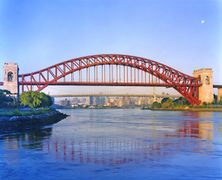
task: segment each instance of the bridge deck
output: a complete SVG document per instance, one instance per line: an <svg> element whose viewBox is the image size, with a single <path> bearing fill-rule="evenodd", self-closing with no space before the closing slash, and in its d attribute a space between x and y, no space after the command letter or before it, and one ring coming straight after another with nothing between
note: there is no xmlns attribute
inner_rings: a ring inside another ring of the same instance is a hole
<svg viewBox="0 0 222 180"><path fill-rule="evenodd" d="M163 98L164 97L179 98L181 96L179 95L175 95L163 94L165 95L155 94L156 95L152 94L51 94L51 96L56 98L57 97L87 97L91 96L100 97L104 96L111 97L152 97L156 96L154 97L159 97Z"/></svg>
<svg viewBox="0 0 222 180"><path fill-rule="evenodd" d="M166 84L162 83L156 84L158 83L121 83L115 82L111 83L97 82L57 82L55 83L51 83L48 85L68 85L91 86L91 85L98 86L150 86L167 87L174 87L174 85ZM36 85L36 81L35 83L31 82L27 82L23 83L21 82L18 84L23 85ZM213 85L213 88L222 88L222 85ZM2 86L5 84L2 82L0 82L0 86ZM44 83L38 83L38 85L44 85Z"/></svg>
<svg viewBox="0 0 222 180"><path fill-rule="evenodd" d="M56 86L63 85L67 85L67 86L71 85L86 86L148 86L165 87L175 87L178 85L166 83L152 83L134 82L50 82L46 85ZM45 85L47 84L44 82L21 82L18 84L23 85ZM180 84L180 86L182 86L186 87L188 85L186 84ZM199 86L195 84L194 84L193 86Z"/></svg>
<svg viewBox="0 0 222 180"><path fill-rule="evenodd" d="M222 85L213 85L213 88L222 88Z"/></svg>

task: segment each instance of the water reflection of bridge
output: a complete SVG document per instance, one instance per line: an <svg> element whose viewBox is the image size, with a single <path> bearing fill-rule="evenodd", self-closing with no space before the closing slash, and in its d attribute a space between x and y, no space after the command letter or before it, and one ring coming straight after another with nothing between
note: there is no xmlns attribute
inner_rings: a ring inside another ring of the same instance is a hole
<svg viewBox="0 0 222 180"><path fill-rule="evenodd" d="M157 133L160 135L154 137L150 135L136 139L132 137L82 137L68 138L61 136L52 133L52 129L50 128L29 131L27 132L22 132L5 135L0 135L0 140L4 139L4 149L23 149L37 150L48 154L48 158L54 158L59 161L72 162L83 164L92 164L117 165L131 163L138 163L146 161L157 161L160 159L173 156L182 150L186 150L188 152L199 152L206 153L206 149L211 149L211 142L213 139L213 131L214 127L212 123L213 122L193 120L189 120L185 121L178 122L179 127L175 127L175 131Z"/></svg>
<svg viewBox="0 0 222 180"><path fill-rule="evenodd" d="M90 163L110 165L115 165L129 163L135 163L142 162L148 160L156 160L175 154L182 149L187 148L191 151L197 151L201 152L203 148L211 148L210 142L213 138L213 125L211 122L191 121L183 121L182 126L177 129L171 133L169 132L160 137L139 139L127 138L119 137L111 138L107 137L87 138L76 138L72 140L69 140L57 138L52 138L48 141L43 144L43 150L48 153L52 155L59 160L70 161L74 161L78 163ZM200 141L197 139L202 139L206 141ZM195 139L198 140L193 143Z"/></svg>
<svg viewBox="0 0 222 180"><path fill-rule="evenodd" d="M127 138L93 138L89 139L75 139L72 141L68 141L56 139L51 141L47 141L43 146L43 150L61 160L68 161L74 161L81 164L86 163L86 164L90 163L110 165L115 165L128 163L133 162L139 162L156 157L160 158L166 155L168 151L164 151L163 146L171 146L174 144L167 142L155 143L155 144L144 142L140 140L135 140Z"/></svg>

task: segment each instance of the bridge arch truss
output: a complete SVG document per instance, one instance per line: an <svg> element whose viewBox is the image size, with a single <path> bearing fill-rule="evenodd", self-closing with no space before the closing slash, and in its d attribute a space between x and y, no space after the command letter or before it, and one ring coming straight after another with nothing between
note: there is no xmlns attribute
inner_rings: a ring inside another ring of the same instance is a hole
<svg viewBox="0 0 222 180"><path fill-rule="evenodd" d="M22 92L31 90L40 91L51 85L79 85L114 86L149 86L172 87L178 91L183 96L192 104L199 104L198 95L199 79L192 77L177 70L161 63L148 59L136 56L116 54L103 54L99 55L95 55L76 58L65 61L35 72L19 75L19 85L21 86Z"/></svg>

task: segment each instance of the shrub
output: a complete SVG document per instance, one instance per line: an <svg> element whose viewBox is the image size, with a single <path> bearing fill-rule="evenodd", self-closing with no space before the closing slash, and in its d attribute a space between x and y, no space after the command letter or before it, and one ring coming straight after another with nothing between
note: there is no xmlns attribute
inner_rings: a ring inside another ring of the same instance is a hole
<svg viewBox="0 0 222 180"><path fill-rule="evenodd" d="M207 107L208 104L205 102L203 102L202 105L203 107Z"/></svg>
<svg viewBox="0 0 222 180"><path fill-rule="evenodd" d="M14 97L12 97L10 91L6 90L1 90L0 88L0 107L12 107L16 106L16 102Z"/></svg>
<svg viewBox="0 0 222 180"><path fill-rule="evenodd" d="M166 97L161 100L161 104L165 103L166 102L171 98L168 97Z"/></svg>
<svg viewBox="0 0 222 180"><path fill-rule="evenodd" d="M155 108L153 109L157 108L161 108L161 104L159 102L155 102L152 104L152 108Z"/></svg>
<svg viewBox="0 0 222 180"><path fill-rule="evenodd" d="M169 98L168 97L167 101L163 102L162 105L163 108L173 108L174 106L173 100Z"/></svg>
<svg viewBox="0 0 222 180"><path fill-rule="evenodd" d="M13 115L17 116L21 116L22 114L17 108L13 113Z"/></svg>
<svg viewBox="0 0 222 180"><path fill-rule="evenodd" d="M179 106L177 105L182 106L186 106L191 104L183 97L178 97L180 98L176 99L173 101L176 106Z"/></svg>

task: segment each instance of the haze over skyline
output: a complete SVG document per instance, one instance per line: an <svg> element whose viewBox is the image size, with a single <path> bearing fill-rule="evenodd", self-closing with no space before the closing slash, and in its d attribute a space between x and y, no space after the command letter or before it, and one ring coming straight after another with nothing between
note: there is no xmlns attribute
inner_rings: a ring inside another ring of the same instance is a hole
<svg viewBox="0 0 222 180"><path fill-rule="evenodd" d="M132 0L77 0L73 1L69 0L23 0L19 1L13 0L0 0L0 63L2 67L5 62L18 62L20 69L20 73L26 73L38 70L69 59L88 55L110 53L127 54L139 56L151 59L163 63L187 74L192 75L193 70L205 67L214 69L214 84L222 84L222 78L221 74L222 70L222 37L221 33L222 27L222 1L218 0L141 0L134 1ZM3 78L3 73L0 67L0 82ZM60 91L58 87L56 91Z"/></svg>

